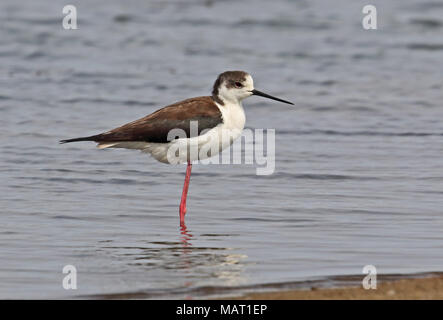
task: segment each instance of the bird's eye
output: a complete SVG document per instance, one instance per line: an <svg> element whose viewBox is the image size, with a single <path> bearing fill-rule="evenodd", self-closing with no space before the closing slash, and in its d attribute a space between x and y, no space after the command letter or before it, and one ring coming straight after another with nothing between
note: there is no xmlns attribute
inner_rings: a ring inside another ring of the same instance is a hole
<svg viewBox="0 0 443 320"><path fill-rule="evenodd" d="M234 84L236 88L242 88L243 86L241 82L235 82Z"/></svg>

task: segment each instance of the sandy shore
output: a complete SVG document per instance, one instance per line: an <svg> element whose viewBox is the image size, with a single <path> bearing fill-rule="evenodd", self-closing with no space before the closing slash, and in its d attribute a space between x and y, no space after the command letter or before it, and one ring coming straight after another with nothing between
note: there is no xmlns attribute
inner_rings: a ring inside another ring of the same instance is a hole
<svg viewBox="0 0 443 320"><path fill-rule="evenodd" d="M393 281L378 281L377 289L371 290L366 290L361 287L348 287L328 289L321 289L313 288L306 290L283 290L275 292L249 293L239 297L233 297L233 299L264 300L284 300L339 299L343 299L347 300L352 299L375 300L380 299L436 299L440 300L443 299L443 275L430 277L409 279L401 279Z"/></svg>

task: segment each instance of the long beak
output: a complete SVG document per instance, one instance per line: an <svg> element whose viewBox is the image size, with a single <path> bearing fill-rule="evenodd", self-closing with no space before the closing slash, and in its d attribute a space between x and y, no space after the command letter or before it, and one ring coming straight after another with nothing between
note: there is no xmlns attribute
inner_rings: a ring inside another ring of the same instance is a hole
<svg viewBox="0 0 443 320"><path fill-rule="evenodd" d="M294 105L293 103L288 101L277 98L262 92L254 89L254 90L251 91L253 95L261 96L267 98L271 99L285 103L289 104Z"/></svg>

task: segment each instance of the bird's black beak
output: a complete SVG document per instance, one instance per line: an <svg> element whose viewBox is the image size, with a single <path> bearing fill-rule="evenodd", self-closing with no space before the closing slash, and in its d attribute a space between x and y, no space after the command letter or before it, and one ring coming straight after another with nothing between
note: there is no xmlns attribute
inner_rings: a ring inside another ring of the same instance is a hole
<svg viewBox="0 0 443 320"><path fill-rule="evenodd" d="M294 105L293 103L288 101L277 98L262 92L254 89L254 90L251 91L253 95L261 96L267 98L278 101L289 104Z"/></svg>

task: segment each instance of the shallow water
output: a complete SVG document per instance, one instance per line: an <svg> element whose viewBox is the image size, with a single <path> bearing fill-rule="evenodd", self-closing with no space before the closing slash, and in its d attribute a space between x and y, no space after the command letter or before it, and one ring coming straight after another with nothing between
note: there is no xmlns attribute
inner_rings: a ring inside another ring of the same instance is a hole
<svg viewBox="0 0 443 320"><path fill-rule="evenodd" d="M321 1L221 1L129 1L117 5L104 0L78 4L79 30L62 30L62 5L56 1L3 1L0 5L0 182L0 298L99 297L115 294L143 293L145 297L202 297L222 287L241 288L304 281L337 275L361 274L364 265L375 264L379 273L411 273L443 270L443 149L442 144L443 4L436 1L371 2L378 7L378 31L365 31L361 27L363 1L339 1L328 7ZM269 176L256 176L255 165L194 165L188 201L187 230L178 227L178 205L186 166L164 166L133 150L98 150L90 143L59 145L57 140L101 132L143 116L164 105L192 96L208 95L217 74L228 69L243 69L253 74L257 88L296 103L296 108L256 97L244 101L248 128L276 128L276 172ZM63 266L73 264L78 270L78 290L62 289Z"/></svg>

